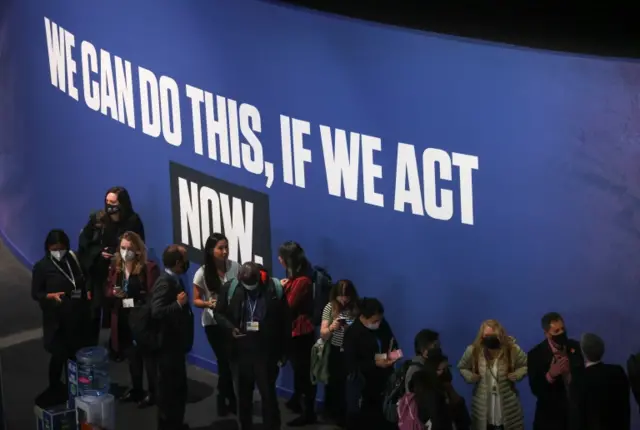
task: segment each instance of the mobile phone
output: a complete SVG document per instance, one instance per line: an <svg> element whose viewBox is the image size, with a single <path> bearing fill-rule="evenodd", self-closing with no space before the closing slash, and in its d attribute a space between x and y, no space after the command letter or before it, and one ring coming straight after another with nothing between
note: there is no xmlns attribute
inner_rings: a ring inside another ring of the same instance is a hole
<svg viewBox="0 0 640 430"><path fill-rule="evenodd" d="M340 323L339 324L343 325L347 324L347 322L346 318L339 318L336 320Z"/></svg>

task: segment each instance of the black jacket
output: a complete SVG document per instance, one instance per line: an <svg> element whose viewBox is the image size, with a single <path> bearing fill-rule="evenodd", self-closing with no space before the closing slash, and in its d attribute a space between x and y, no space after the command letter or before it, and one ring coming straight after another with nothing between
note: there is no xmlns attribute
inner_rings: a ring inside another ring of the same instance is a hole
<svg viewBox="0 0 640 430"><path fill-rule="evenodd" d="M587 367L584 371L583 377L577 382L574 390L575 394L575 404L577 416L577 423L574 427L575 430L630 430L630 390L628 378L622 366L599 363Z"/></svg>
<svg viewBox="0 0 640 430"><path fill-rule="evenodd" d="M177 296L180 292L185 291L184 288L176 277L165 272L159 276L155 283L152 293L151 304L151 313L153 318L157 323L158 344L161 351L176 353L187 353L191 351L194 339L194 315L188 302L181 306L177 301Z"/></svg>
<svg viewBox="0 0 640 430"><path fill-rule="evenodd" d="M76 290L80 291L81 299L72 299L73 284L59 270L49 256L44 257L34 265L32 272L31 294L33 299L38 302L42 311L43 321L43 337L45 349L50 352L55 348L65 346L71 349L76 349L86 345L88 333L89 310L84 277L80 268L73 257L68 252L64 259L58 263L59 267L66 271L68 270L67 261L72 270L76 285ZM65 292L62 303L45 298L48 293Z"/></svg>
<svg viewBox="0 0 640 430"><path fill-rule="evenodd" d="M345 332L343 344L346 369L348 375L361 375L365 383L365 389L369 388L373 391L377 391L381 392L385 387L388 379L393 372L393 367L385 368L380 368L375 365L375 355L389 352L394 335L388 323L383 319L377 331L370 330L363 325L359 318L356 320ZM397 341L393 340L393 350L398 348Z"/></svg>
<svg viewBox="0 0 640 430"><path fill-rule="evenodd" d="M576 383L582 376L584 369L584 363L579 342L569 338L567 345L567 350L571 368L571 383L569 388L570 392L566 392L565 385L562 378L557 378L552 384L545 378L553 359L553 354L549 342L545 340L533 348L528 354L528 378L531 390L537 400L533 430L566 430L570 428L573 397L572 392Z"/></svg>
<svg viewBox="0 0 640 430"><path fill-rule="evenodd" d="M245 345L250 348L262 346L264 351L268 354L270 359L277 361L284 358L291 338L291 317L286 298L283 291L282 297L278 298L272 281L265 284L259 284L258 292L265 300L265 310L258 336L248 336L231 340L230 349L231 356L237 356L239 350L249 341L257 343L253 345ZM218 299L216 311L216 321L230 332L236 327L244 333L243 327L246 325L247 293L241 282L237 284L233 296L229 301L229 294L232 280L222 286Z"/></svg>
<svg viewBox="0 0 640 430"><path fill-rule="evenodd" d="M111 261L103 258L101 254L104 249L108 247L113 248L117 251L119 246L119 238L127 231L131 231L140 235L143 241L145 240L143 223L137 213L133 213L121 222L100 225L94 214L91 215L88 222L82 230L79 237L78 257L85 273L87 278L87 288L93 293L93 303L99 306L103 304L103 289L108 276Z"/></svg>

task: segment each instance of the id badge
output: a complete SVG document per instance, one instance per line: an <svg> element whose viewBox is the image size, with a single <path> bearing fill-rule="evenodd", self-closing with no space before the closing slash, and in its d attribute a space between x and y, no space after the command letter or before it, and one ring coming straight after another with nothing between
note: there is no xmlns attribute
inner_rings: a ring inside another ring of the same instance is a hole
<svg viewBox="0 0 640 430"><path fill-rule="evenodd" d="M71 299L81 299L82 297L82 291L78 290L73 290L71 293Z"/></svg>
<svg viewBox="0 0 640 430"><path fill-rule="evenodd" d="M259 330L259 322L255 321L248 321L246 325L247 332L258 332Z"/></svg>
<svg viewBox="0 0 640 430"><path fill-rule="evenodd" d="M133 308L134 306L134 300L131 298L124 298L122 304L123 302L123 308Z"/></svg>
<svg viewBox="0 0 640 430"><path fill-rule="evenodd" d="M387 354L385 353L383 354L375 354L374 360L386 360L387 358Z"/></svg>

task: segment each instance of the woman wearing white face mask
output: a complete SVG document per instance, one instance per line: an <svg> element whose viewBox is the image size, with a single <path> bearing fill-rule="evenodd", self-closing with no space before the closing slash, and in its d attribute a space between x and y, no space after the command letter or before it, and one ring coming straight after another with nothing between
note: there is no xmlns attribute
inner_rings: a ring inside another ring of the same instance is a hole
<svg viewBox="0 0 640 430"><path fill-rule="evenodd" d="M147 300L147 296L161 272L155 263L147 260L146 249L141 237L133 232L125 232L121 238L119 246L109 272L105 296L110 297L113 302L113 308L111 318L111 335L112 349L127 356L132 383L132 388L126 392L120 400L126 402L137 402L140 408L148 407L155 403L157 365L154 359L154 355L133 329L132 322ZM143 375L145 367L148 381L148 391L145 395L143 387Z"/></svg>
<svg viewBox="0 0 640 430"><path fill-rule="evenodd" d="M91 317L84 276L75 255L70 249L69 238L63 230L51 230L45 241L45 256L34 265L32 276L32 298L39 302L43 315L43 335L45 349L52 354L49 365L49 386L45 396L40 399L42 404L56 405L67 396L66 386L60 381L68 359L73 359L78 349L87 345L89 334L87 329Z"/></svg>

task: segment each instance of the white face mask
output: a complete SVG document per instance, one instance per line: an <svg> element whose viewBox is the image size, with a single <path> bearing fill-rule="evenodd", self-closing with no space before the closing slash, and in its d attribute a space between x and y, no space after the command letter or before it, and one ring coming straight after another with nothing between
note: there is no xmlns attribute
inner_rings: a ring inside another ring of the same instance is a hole
<svg viewBox="0 0 640 430"><path fill-rule="evenodd" d="M370 330L378 330L380 326L381 323L379 322L376 323L368 324L365 326Z"/></svg>
<svg viewBox="0 0 640 430"><path fill-rule="evenodd" d="M252 291L256 289L258 285L257 283L255 284L248 285L243 283L244 288L248 290L248 291Z"/></svg>
<svg viewBox="0 0 640 430"><path fill-rule="evenodd" d="M127 261L131 261L135 258L135 254L133 251L125 249L121 249L120 253L123 260L129 262Z"/></svg>
<svg viewBox="0 0 640 430"><path fill-rule="evenodd" d="M50 251L51 256L56 260L59 261L66 255L67 251L65 250L59 250L55 251Z"/></svg>

